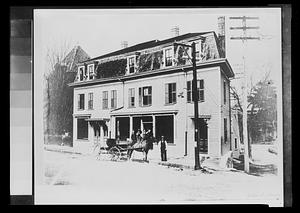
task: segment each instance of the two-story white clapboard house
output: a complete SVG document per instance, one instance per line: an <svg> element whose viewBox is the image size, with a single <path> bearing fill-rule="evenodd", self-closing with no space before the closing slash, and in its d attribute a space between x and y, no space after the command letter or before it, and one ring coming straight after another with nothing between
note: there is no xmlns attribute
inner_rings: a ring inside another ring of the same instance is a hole
<svg viewBox="0 0 300 213"><path fill-rule="evenodd" d="M133 131L140 129L151 129L155 138L160 138L163 134L172 148L169 154L182 156L186 153L193 156L194 150L194 107L192 97L192 65L189 59L191 55L191 50L182 46L174 44L174 42L187 44L196 43L197 71L199 106L201 153L214 157L219 157L231 149L230 122L230 109L229 92L230 80L234 75L232 69L224 55L217 35L213 32L205 32L201 33L189 33L161 41L153 40L132 46L104 55L81 62L78 66L78 74L74 83L69 84L74 90L73 137L73 146L82 149L92 145L95 140L100 140L104 145L107 138L118 138L122 140L127 140Z"/></svg>

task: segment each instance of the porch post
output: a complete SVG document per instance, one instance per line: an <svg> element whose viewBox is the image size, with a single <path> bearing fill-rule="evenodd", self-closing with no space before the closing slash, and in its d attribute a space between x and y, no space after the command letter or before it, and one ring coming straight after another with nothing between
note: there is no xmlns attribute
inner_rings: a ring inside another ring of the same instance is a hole
<svg viewBox="0 0 300 213"><path fill-rule="evenodd" d="M133 130L133 117L131 116L129 116L130 125L129 132L129 137L131 137L131 134Z"/></svg>
<svg viewBox="0 0 300 213"><path fill-rule="evenodd" d="M175 114L173 114L173 131L174 129L173 134L173 140L174 140L173 143L176 144L175 141L178 142L174 139L176 138L177 138L177 127Z"/></svg>
<svg viewBox="0 0 300 213"><path fill-rule="evenodd" d="M89 142L94 142L94 131L93 126L90 121L89 123L88 121L88 138Z"/></svg>
<svg viewBox="0 0 300 213"><path fill-rule="evenodd" d="M210 155L209 153L210 149L210 142L209 144L210 140L210 131L208 130L210 130L209 126L210 128L209 121L208 119L207 122L207 154Z"/></svg>
<svg viewBox="0 0 300 213"><path fill-rule="evenodd" d="M77 144L76 145L77 137L77 118L75 117L73 117L73 146L74 148Z"/></svg>
<svg viewBox="0 0 300 213"><path fill-rule="evenodd" d="M156 135L156 119L154 118L157 118L153 115L152 115L153 129L152 134L153 132L153 136L155 139Z"/></svg>
<svg viewBox="0 0 300 213"><path fill-rule="evenodd" d="M100 144L103 144L104 142L104 134L103 125L100 125Z"/></svg>

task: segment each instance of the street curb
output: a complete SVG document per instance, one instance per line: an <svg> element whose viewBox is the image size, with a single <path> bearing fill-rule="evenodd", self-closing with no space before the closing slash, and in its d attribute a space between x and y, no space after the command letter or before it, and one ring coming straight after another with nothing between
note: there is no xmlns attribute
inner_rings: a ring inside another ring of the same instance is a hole
<svg viewBox="0 0 300 213"><path fill-rule="evenodd" d="M65 153L74 154L78 154L82 155L82 153L73 151L61 150L57 149L53 149L45 147L44 146L44 150L58 152Z"/></svg>
<svg viewBox="0 0 300 213"><path fill-rule="evenodd" d="M167 167L182 168L189 169L193 169L193 167L191 166L181 164L175 163L168 163L162 162L158 162L157 161L158 165L169 166Z"/></svg>
<svg viewBox="0 0 300 213"><path fill-rule="evenodd" d="M156 164L169 167L178 168L183 169L181 168L188 169L193 169L193 166L191 166L175 163L165 162L153 161L149 161L154 163ZM50 151L65 153L72 154L76 154L83 155L83 154L79 152L63 150L47 148L48 147L44 147L45 150Z"/></svg>

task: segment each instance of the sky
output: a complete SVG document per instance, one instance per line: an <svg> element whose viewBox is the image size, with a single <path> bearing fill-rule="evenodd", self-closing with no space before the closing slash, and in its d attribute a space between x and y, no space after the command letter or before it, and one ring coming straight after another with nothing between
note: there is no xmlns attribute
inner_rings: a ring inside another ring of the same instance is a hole
<svg viewBox="0 0 300 213"><path fill-rule="evenodd" d="M218 16L225 16L226 40L226 56L238 78L243 70L243 63L242 56L245 55L248 80L249 83L251 78L253 83L257 82L263 77L266 70L271 70L270 77L275 83L277 87L281 87L281 18L280 9L276 8L247 8L241 9L219 8L193 9L188 9L87 9L42 9L34 11L34 28L35 44L39 46L39 57L45 62L47 49L57 49L65 42L69 43L71 48L75 45L79 45L92 57L96 57L120 49L122 41L127 41L129 46L155 39L162 40L175 36L171 31L174 26L178 26L180 35L187 33L213 31L218 32ZM248 36L259 36L263 35L264 39L244 42L245 44L240 40L231 40L230 36L242 36L242 30L230 30L229 27L243 26L241 20L232 20L228 17L244 15L259 17L259 20L251 20L247 21L247 26L259 26L261 29L248 31ZM240 88L241 79L232 80L232 84Z"/></svg>

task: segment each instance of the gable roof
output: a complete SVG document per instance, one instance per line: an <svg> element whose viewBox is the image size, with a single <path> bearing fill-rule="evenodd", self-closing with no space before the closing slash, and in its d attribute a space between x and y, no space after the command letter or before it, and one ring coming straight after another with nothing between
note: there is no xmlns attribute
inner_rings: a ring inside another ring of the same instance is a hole
<svg viewBox="0 0 300 213"><path fill-rule="evenodd" d="M123 54L140 50L150 48L161 45L166 44L172 42L183 40L189 38L201 35L211 33L216 33L213 31L207 31L209 32L193 33L189 33L174 37L166 39L161 41L157 40L153 40L146 42L141 43L122 49L103 55L83 61L81 62L87 62L104 58L118 55Z"/></svg>
<svg viewBox="0 0 300 213"><path fill-rule="evenodd" d="M77 63L83 61L90 59L90 56L79 46L75 46L66 56L63 60L62 63L64 64L68 67L67 72L72 71L76 72L77 71L73 69L75 68Z"/></svg>

